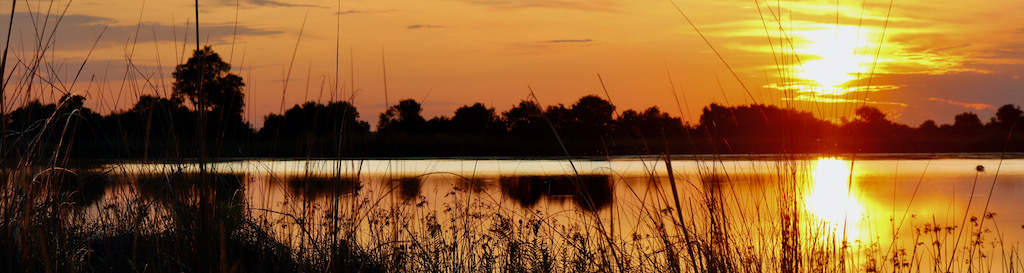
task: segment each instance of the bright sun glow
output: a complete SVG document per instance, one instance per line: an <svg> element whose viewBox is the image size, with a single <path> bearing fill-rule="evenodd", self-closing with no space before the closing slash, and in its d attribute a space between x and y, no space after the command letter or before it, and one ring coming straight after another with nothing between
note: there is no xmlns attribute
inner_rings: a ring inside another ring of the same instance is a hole
<svg viewBox="0 0 1024 273"><path fill-rule="evenodd" d="M850 175L850 164L844 160L832 158L823 158L818 160L812 176L813 180L809 194L805 202L806 210L817 219L838 230L843 230L845 225L846 238L856 238L856 232L852 225L846 225L850 219L858 219L863 211L863 207L851 194L849 179Z"/></svg>
<svg viewBox="0 0 1024 273"><path fill-rule="evenodd" d="M803 31L796 33L804 43L798 46L797 51L804 56L811 56L811 59L805 59L797 69L799 78L811 81L815 83L813 91L823 95L840 95L847 92L843 85L857 78L859 74L869 72L871 63L869 58L864 55L872 51L866 50L872 43L868 41L870 36L866 28L859 29L851 26L840 26L837 30L834 26L829 28L814 30Z"/></svg>

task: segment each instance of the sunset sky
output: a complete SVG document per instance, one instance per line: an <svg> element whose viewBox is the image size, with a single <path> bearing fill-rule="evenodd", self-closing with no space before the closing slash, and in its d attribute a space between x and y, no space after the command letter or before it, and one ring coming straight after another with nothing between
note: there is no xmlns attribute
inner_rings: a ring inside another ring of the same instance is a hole
<svg viewBox="0 0 1024 273"><path fill-rule="evenodd" d="M200 43L211 45L246 82L247 117L259 127L263 116L305 101L353 97L362 119L374 124L386 105L408 97L424 103L424 116L449 115L460 106L480 101L502 112L529 96L529 85L542 105L570 104L585 94L605 95L597 74L601 76L613 102L622 110L655 106L691 122L699 117L701 107L713 102L731 105L758 103L794 106L831 120L850 114L863 103L881 108L896 121L915 126L928 119L951 124L955 114L972 110L986 122L1002 104L1024 105L1024 1L897 0L890 1L706 1L678 0L674 3L664 0L396 0L217 0L200 2ZM26 96L48 102L66 92L86 95L90 107L103 113L127 109L143 94L169 95L173 66L184 61L195 48L195 17L193 1L95 0L55 1L17 1L7 74L16 69L6 95L8 105L20 106ZM38 60L39 67L33 89L24 88L25 69ZM5 28L12 1L0 1ZM38 59L37 48L46 48L44 58ZM702 38L682 13L692 21Z"/></svg>

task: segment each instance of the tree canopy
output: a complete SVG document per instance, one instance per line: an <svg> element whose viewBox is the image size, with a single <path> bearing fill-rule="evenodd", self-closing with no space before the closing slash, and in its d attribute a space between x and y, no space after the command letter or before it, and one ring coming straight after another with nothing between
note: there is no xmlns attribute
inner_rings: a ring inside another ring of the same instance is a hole
<svg viewBox="0 0 1024 273"><path fill-rule="evenodd" d="M244 105L244 98L243 89L245 85L242 78L230 72L231 65L222 60L219 54L213 51L209 45L194 51L192 56L184 63L178 65L172 75L175 79L172 97L189 101L193 109L207 111L221 112L223 117L240 116Z"/></svg>
<svg viewBox="0 0 1024 273"><path fill-rule="evenodd" d="M388 132L417 133L421 132L425 129L426 121L421 115L422 109L421 104L412 99L400 100L398 104L390 106L385 112L380 114L378 125L378 132Z"/></svg>

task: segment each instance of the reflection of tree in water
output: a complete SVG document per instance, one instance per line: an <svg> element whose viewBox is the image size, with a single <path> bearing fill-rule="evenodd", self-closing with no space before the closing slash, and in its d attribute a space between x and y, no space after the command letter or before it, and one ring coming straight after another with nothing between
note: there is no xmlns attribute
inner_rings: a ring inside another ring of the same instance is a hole
<svg viewBox="0 0 1024 273"><path fill-rule="evenodd" d="M172 173L160 173L140 174L136 175L136 180L137 189L143 198L159 201L166 205L182 202L187 203L191 200L197 200L214 201L219 203L230 202L237 204L244 202L244 196L241 192L243 188L244 175L240 174L212 173L201 176L196 173L170 172ZM213 200L207 199L212 196Z"/></svg>
<svg viewBox="0 0 1024 273"><path fill-rule="evenodd" d="M391 189L397 189L398 196L402 198L403 201L407 202L419 196L421 192L422 186L422 182L421 177L403 177L399 178L396 178L390 181Z"/></svg>
<svg viewBox="0 0 1024 273"><path fill-rule="evenodd" d="M455 189L459 191L478 193L482 192L486 189L491 186L489 181L485 179L479 178L469 178L459 177L456 181Z"/></svg>
<svg viewBox="0 0 1024 273"><path fill-rule="evenodd" d="M110 179L105 174L91 171L77 171L61 168L50 168L37 173L31 177L23 177L17 179L23 179L27 181L29 185L36 187L36 191L46 192L46 194L38 194L37 197L70 204L75 208L84 208L96 203L102 198L105 192L110 185ZM3 181L8 181L5 176Z"/></svg>
<svg viewBox="0 0 1024 273"><path fill-rule="evenodd" d="M362 188L362 184L358 179L350 177L328 176L304 175L288 177L283 178L290 192L307 200L312 200L323 197L334 196L357 195Z"/></svg>
<svg viewBox="0 0 1024 273"><path fill-rule="evenodd" d="M216 249L220 247L218 241L223 242L227 238L246 231L248 223L246 218L247 208L243 183L247 177L243 174L219 173L208 173L204 174L179 172L136 174L136 189L142 198L154 200L169 217L165 219L177 232L177 239L192 245L197 250L211 257L216 257ZM258 231L252 236L265 236ZM214 263L208 260L199 262L203 264Z"/></svg>
<svg viewBox="0 0 1024 273"><path fill-rule="evenodd" d="M613 189L610 176L604 175L581 175L577 176L524 176L500 177L499 182L502 193L511 198L522 206L528 208L534 206L542 197L550 199L570 198L581 208L587 210L598 210L610 204L613 200Z"/></svg>
<svg viewBox="0 0 1024 273"><path fill-rule="evenodd" d="M62 184L61 191L71 191L69 198L76 207L86 207L96 203L103 198L105 192L111 184L108 176L100 173L79 173L76 179L72 180L73 184Z"/></svg>

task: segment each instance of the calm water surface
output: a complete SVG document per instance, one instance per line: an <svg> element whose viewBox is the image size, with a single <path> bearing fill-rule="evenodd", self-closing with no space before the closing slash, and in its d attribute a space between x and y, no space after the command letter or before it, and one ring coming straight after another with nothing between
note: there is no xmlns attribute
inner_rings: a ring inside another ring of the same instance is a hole
<svg viewBox="0 0 1024 273"><path fill-rule="evenodd" d="M338 214L330 213L337 207L358 210L347 214L362 224L353 228L365 241L376 235L365 226L375 219L404 212L405 229L413 233L431 228L420 221L429 215L439 222L456 223L460 215L473 214L484 220L498 214L511 219L544 219L549 226L576 226L615 234L620 238L642 238L653 233L660 224L671 223L677 204L686 224L701 229L720 228L751 246L776 244L785 215L799 215L803 240L825 240L867 253L874 249L886 254L898 249L923 253L936 257L964 249L973 241L988 253L983 261L997 272L1007 261L997 258L1024 242L1024 159L972 158L913 159L894 157L877 159L832 158L782 159L754 159L732 158L723 160L682 158L671 161L675 196L664 158L643 158L600 160L473 160L445 159L361 160L255 160L216 163L209 166L214 172L232 174L244 182L244 197L253 215L269 223L281 240L295 243L339 229L296 227L297 221L310 226ZM134 188L132 178L148 173L197 171L195 165L141 164L119 164L106 166L118 179L105 195L107 199ZM727 227L711 227L714 216ZM478 224L476 229L489 229L489 224ZM879 258L891 259L883 253Z"/></svg>

